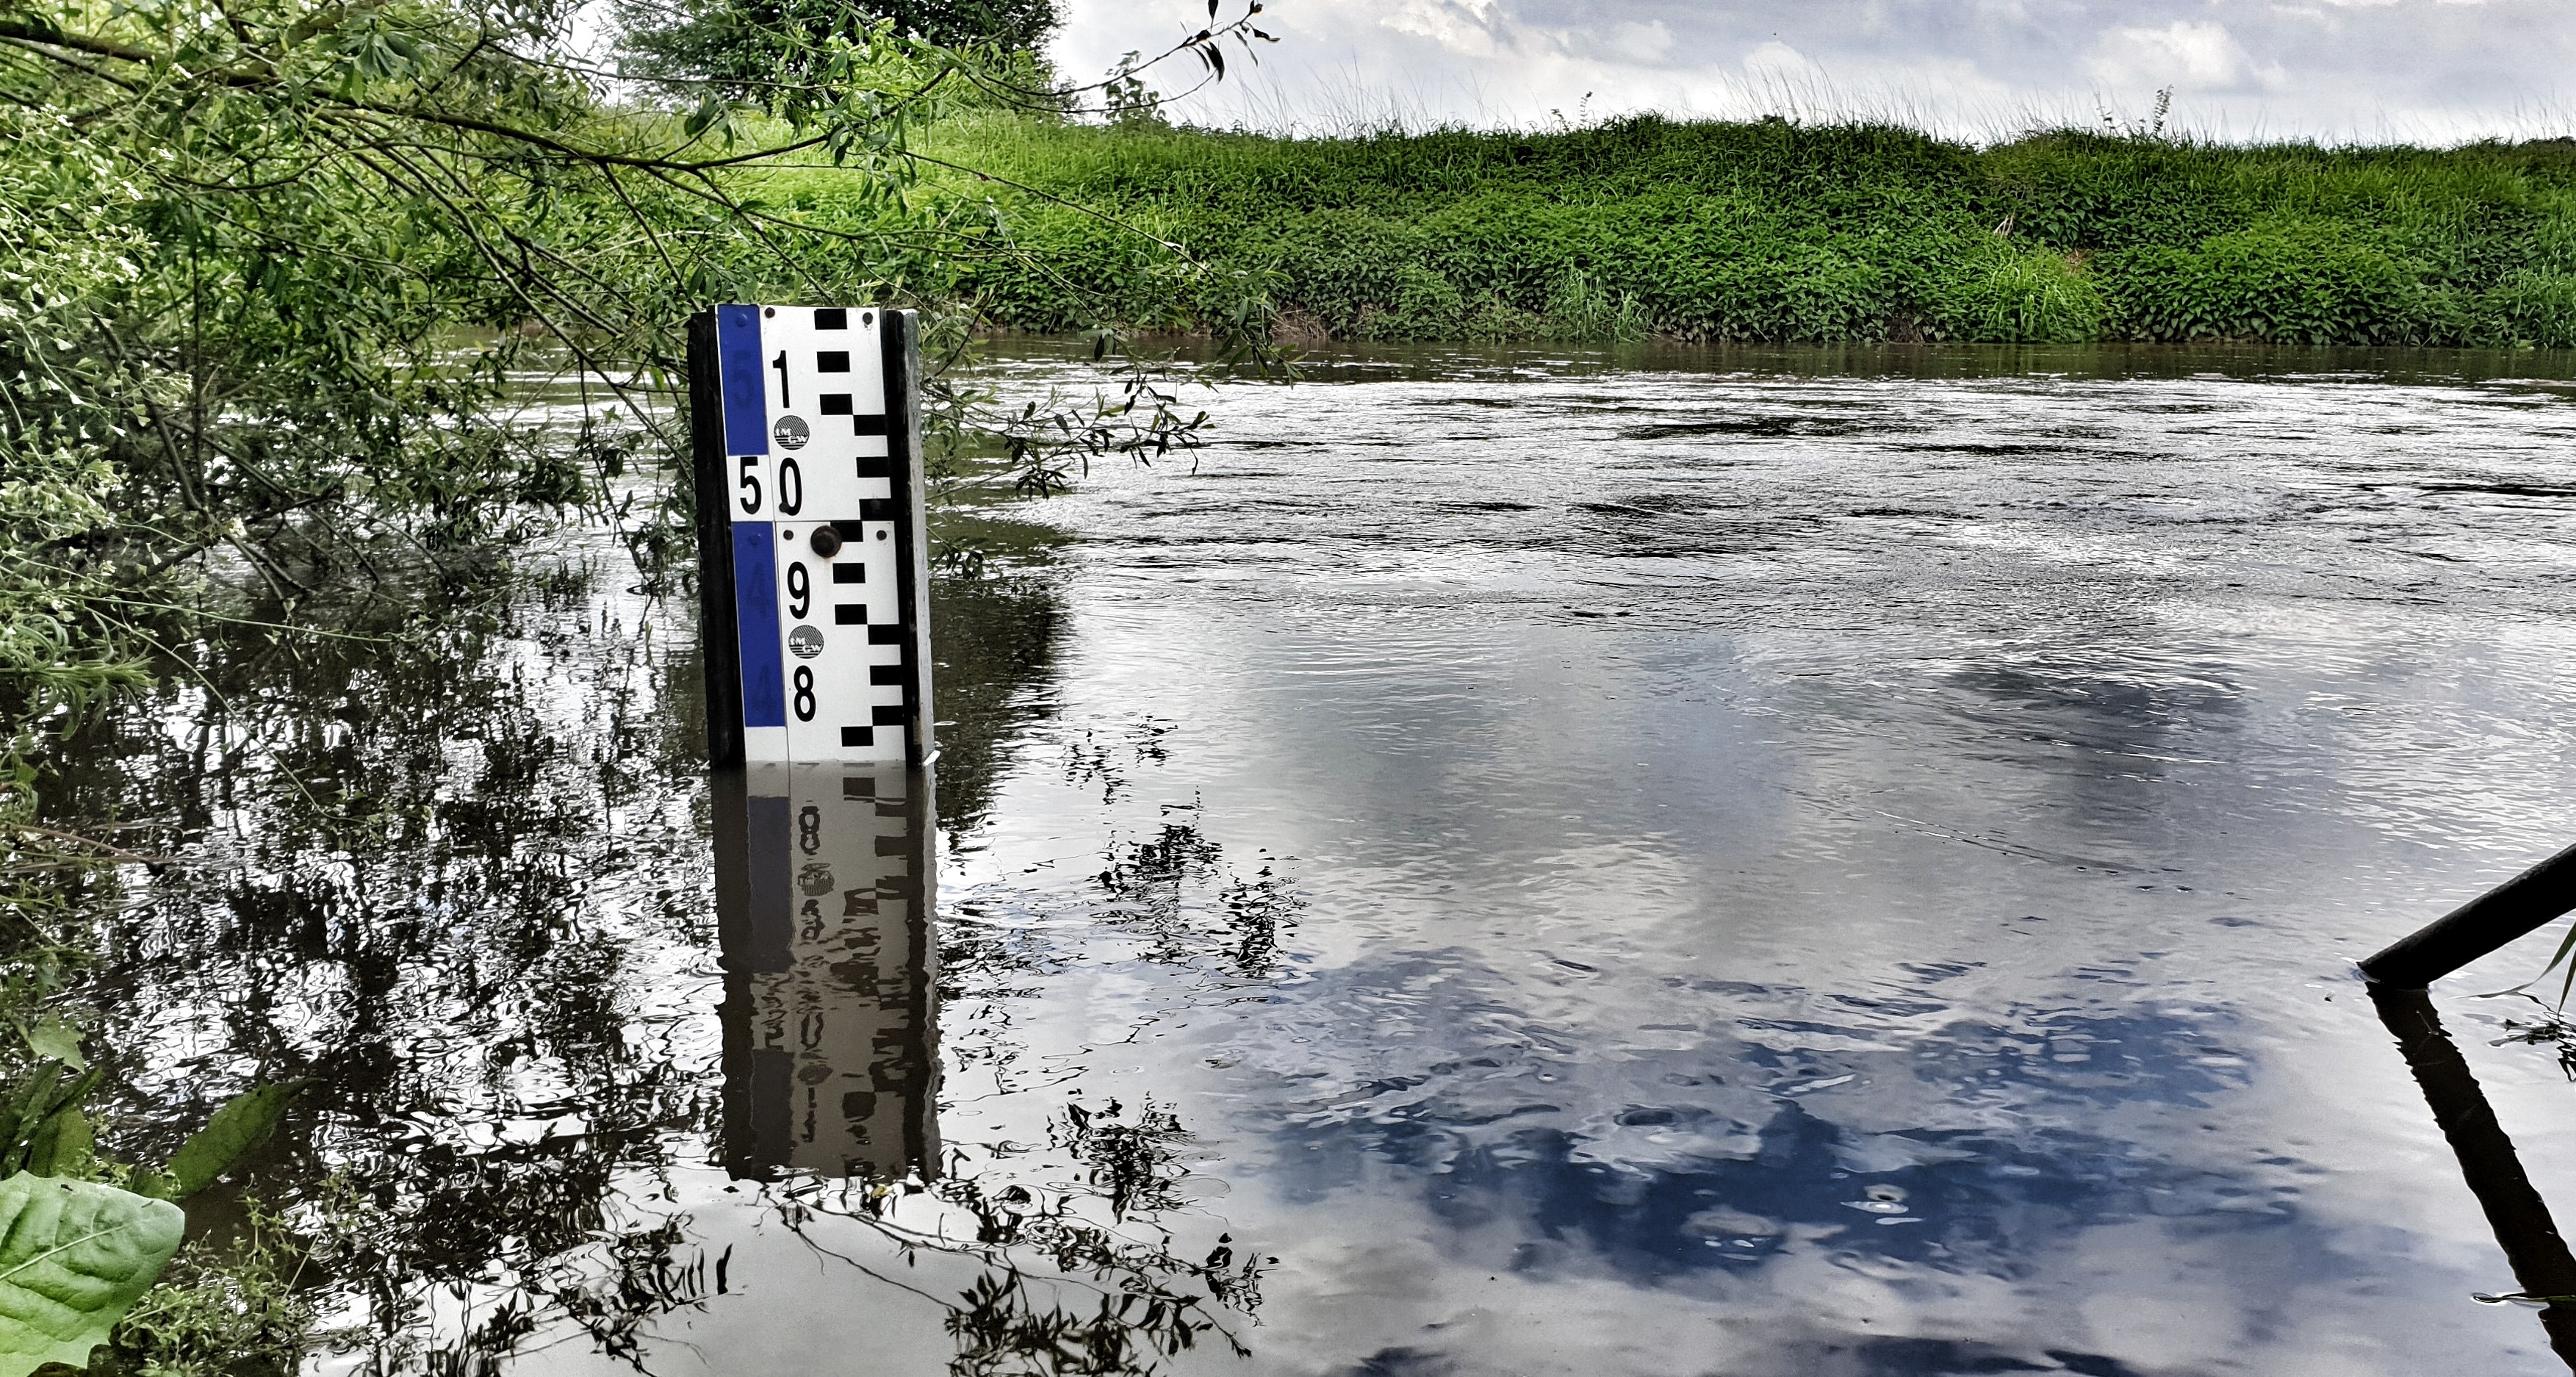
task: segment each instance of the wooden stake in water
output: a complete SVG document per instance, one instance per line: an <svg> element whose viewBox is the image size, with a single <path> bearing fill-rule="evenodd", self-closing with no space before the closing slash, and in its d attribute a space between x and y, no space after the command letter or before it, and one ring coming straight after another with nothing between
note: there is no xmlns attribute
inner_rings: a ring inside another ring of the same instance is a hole
<svg viewBox="0 0 2576 1377"><path fill-rule="evenodd" d="M2576 907L2576 847L2570 847L2360 963L2361 970L2373 983L2398 988L2420 988L2524 936Z"/></svg>

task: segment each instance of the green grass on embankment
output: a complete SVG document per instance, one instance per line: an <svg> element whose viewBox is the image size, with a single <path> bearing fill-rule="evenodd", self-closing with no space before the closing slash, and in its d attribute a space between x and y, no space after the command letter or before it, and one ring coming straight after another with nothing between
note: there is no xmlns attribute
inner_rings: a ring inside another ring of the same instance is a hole
<svg viewBox="0 0 2576 1377"><path fill-rule="evenodd" d="M1301 140L1159 128L1096 128L983 113L958 116L934 128L925 147L1182 244L1213 271L1195 271L1116 224L986 182L1030 256L969 267L965 280L1002 324L1045 332L1115 321L1165 330L1205 327L1252 292L1277 303L1293 335L1386 340L1679 338L1780 341L1910 339L2021 341L2256 339L2310 343L2576 346L2576 140L2422 148L2242 147L2059 131L1983 149L1899 128L1636 119L1553 134L1457 131Z"/></svg>

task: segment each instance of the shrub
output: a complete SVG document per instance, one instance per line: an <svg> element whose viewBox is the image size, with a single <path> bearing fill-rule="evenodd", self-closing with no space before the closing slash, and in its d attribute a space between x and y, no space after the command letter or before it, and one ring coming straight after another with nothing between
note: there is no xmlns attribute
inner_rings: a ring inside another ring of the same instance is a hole
<svg viewBox="0 0 2576 1377"><path fill-rule="evenodd" d="M2462 149L2233 147L2075 131L2043 132L1983 151L1886 126L1675 122L1649 116L1552 134L1450 129L1345 139L1286 139L1182 129L1110 130L983 112L947 120L931 136L955 161L980 163L1058 197L1150 226L1224 268L1273 275L1279 307L1333 336L1410 340L1530 332L1566 339L1626 338L1643 331L1704 340L1823 341L1929 336L2001 341L2256 339L2309 343L2532 343L2567 339L2557 275L2576 276L2576 144L2481 145ZM1045 280L1000 257L970 269L964 287L986 294L1000 320L1039 329L1105 321L1208 327L1208 302L1157 287L1152 246L1050 205L1014 221L1028 247L1086 268Z"/></svg>
<svg viewBox="0 0 2576 1377"><path fill-rule="evenodd" d="M2212 237L2191 248L2153 246L2112 258L2107 265L2120 330L2150 340L2253 339L2295 343L2399 343L2416 341L2420 333L2418 292L2408 270L2374 247L2356 243L2334 227L2294 224L2260 227Z"/></svg>
<svg viewBox="0 0 2576 1377"><path fill-rule="evenodd" d="M2576 348L2576 274L2551 271L2523 271L2508 278L2489 293L2487 307L2506 343L2549 348Z"/></svg>
<svg viewBox="0 0 2576 1377"><path fill-rule="evenodd" d="M2022 252L2000 250L1976 257L1940 288L1933 322L1940 333L1950 338L2003 342L2082 342L2100 337L2109 307L2093 279L2075 259L2049 250Z"/></svg>
<svg viewBox="0 0 2576 1377"><path fill-rule="evenodd" d="M1569 268L1562 273L1548 296L1541 330L1551 338L1570 341L1627 343L1642 340L1652 332L1644 307L1633 294L1622 292L1613 297L1610 291L1580 268Z"/></svg>

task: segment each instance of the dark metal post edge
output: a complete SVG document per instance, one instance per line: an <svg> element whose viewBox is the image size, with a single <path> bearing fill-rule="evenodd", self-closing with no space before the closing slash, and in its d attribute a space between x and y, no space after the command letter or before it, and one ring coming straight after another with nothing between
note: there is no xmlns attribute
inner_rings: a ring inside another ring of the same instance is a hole
<svg viewBox="0 0 2576 1377"><path fill-rule="evenodd" d="M906 763L918 767L936 756L931 648L928 611L928 541L926 521L926 464L921 433L919 312L888 309L883 312L884 379L889 420L889 466L896 488L898 551L904 574L898 580L898 604L905 659Z"/></svg>
<svg viewBox="0 0 2576 1377"><path fill-rule="evenodd" d="M705 677L706 734L711 765L737 767L744 761L739 653L730 528L723 485L726 464L722 390L715 311L711 307L690 317L686 328L692 477L698 556L701 646Z"/></svg>

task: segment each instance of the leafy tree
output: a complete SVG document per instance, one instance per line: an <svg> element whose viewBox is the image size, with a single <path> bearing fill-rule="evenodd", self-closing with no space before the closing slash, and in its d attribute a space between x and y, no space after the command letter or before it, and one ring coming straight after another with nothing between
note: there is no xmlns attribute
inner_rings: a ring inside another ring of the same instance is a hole
<svg viewBox="0 0 2576 1377"><path fill-rule="evenodd" d="M0 705L10 726L80 709L135 678L137 659L186 640L164 624L177 580L229 558L282 608L335 579L407 559L443 560L528 518L575 508L610 515L646 544L676 532L685 483L637 494L622 478L671 454L681 322L708 300L760 298L940 302L966 261L1014 254L989 206L922 186L909 133L953 98L1022 99L1029 89L967 57L878 28L794 42L792 71L751 107L709 94L683 115L611 105L612 78L571 55L566 11L502 0L150 0L104 9L74 0L0 0L0 536ZM1051 451L1168 448L1192 427L1139 386L1094 416L979 417L958 397L948 423L994 429L1039 473ZM588 406L570 432L512 422L528 373L566 369ZM837 181L823 208L800 213L762 198L785 170ZM1175 47L1198 52L1247 28L1239 21Z"/></svg>
<svg viewBox="0 0 2576 1377"><path fill-rule="evenodd" d="M772 86L812 79L820 53L817 45L835 38L861 43L879 29L951 49L992 48L1006 53L1035 54L1060 22L1058 0L868 0L863 5L841 0L621 0L616 8L629 74L661 82L708 86L734 99L756 99Z"/></svg>
<svg viewBox="0 0 2576 1377"><path fill-rule="evenodd" d="M211 619L287 634L300 603L367 580L399 581L425 566L468 585L492 541L571 511L616 523L648 558L685 525L678 366L685 318L708 301L774 298L925 305L961 340L972 316L944 306L965 262L1016 255L989 204L925 184L912 132L956 98L1028 102L1052 97L1006 67L876 27L791 37L785 78L760 87L753 105L708 92L684 112L618 105L616 75L583 64L569 39L570 4L532 0L0 0L0 747L17 756L39 728L64 727L157 670L221 691L192 658ZM1075 457L1188 444L1197 426L1138 370L1119 395L1081 407L988 413L970 392L942 392L941 425L991 437L1043 488ZM0 911L44 913L34 838L107 860L136 857L35 824L32 769L12 757L0 771L0 834L10 845ZM0 994L23 985L45 930L36 948L0 947ZM1217 71L1212 46L1250 32L1243 19L1177 45ZM0 1101L49 1090L0 1058ZM786 177L833 182L830 197L771 197ZM174 1192L208 1174L210 1156L182 1154ZM157 1269L163 1252L110 1278L118 1288ZM39 1338L77 1347L95 1325Z"/></svg>

